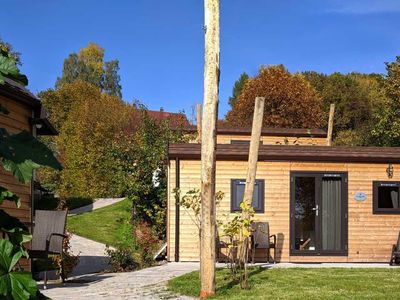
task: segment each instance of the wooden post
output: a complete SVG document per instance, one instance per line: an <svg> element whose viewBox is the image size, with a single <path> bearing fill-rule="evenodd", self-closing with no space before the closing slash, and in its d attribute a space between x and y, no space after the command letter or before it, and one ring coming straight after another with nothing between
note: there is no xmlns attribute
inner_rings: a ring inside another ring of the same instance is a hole
<svg viewBox="0 0 400 300"><path fill-rule="evenodd" d="M329 117L328 124L327 141L327 146L331 146L332 144L332 140L333 126L334 120L335 104L333 103L331 104L330 105Z"/></svg>
<svg viewBox="0 0 400 300"><path fill-rule="evenodd" d="M197 142L200 143L201 143L201 129L202 125L201 112L201 104L197 104L196 109L197 115L196 113L197 119L196 123L197 125L197 134L198 134L197 138Z"/></svg>
<svg viewBox="0 0 400 300"><path fill-rule="evenodd" d="M219 76L220 72L219 68L220 58L220 32L219 18L220 0L204 0L205 18L205 55L204 78L204 89L202 131L201 158L201 234L200 257L200 273L201 283L200 298L206 298L211 295L215 294L215 249L216 231L215 192L216 154L216 128L218 112Z"/></svg>
<svg viewBox="0 0 400 300"><path fill-rule="evenodd" d="M243 219L250 219L250 215L249 210L251 206L253 195L254 188L256 177L258 156L263 120L265 97L256 97L255 102L254 113L253 117L251 138L249 150L248 164L247 171L246 182L243 201L245 205L246 209L242 211L242 215ZM246 266L248 259L249 246L249 242L248 237L241 233L241 245L239 251L240 258L240 262L244 269L244 273L242 278L241 283L242 288L247 288L247 273Z"/></svg>
<svg viewBox="0 0 400 300"><path fill-rule="evenodd" d="M244 200L249 207L250 207L253 196L254 187L257 167L258 156L263 120L265 97L256 97L255 102L254 114L253 118L251 138L249 151L248 164L246 183L244 194Z"/></svg>

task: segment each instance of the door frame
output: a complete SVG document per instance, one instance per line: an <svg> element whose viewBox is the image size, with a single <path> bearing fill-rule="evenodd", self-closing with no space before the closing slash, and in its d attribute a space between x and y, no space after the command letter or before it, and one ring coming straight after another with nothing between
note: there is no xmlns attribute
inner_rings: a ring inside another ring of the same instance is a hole
<svg viewBox="0 0 400 300"><path fill-rule="evenodd" d="M348 256L348 173L339 171L290 171L290 225L289 254L292 256ZM342 178L341 195L342 202L341 231L341 250L337 251L327 250L321 250L322 237L321 213L316 219L316 240L317 246L315 251L294 250L295 240L295 224L294 220L295 198L295 184L294 177L307 177L316 177L316 182L315 192L316 194L316 202L321 208L322 179L330 177L338 177Z"/></svg>

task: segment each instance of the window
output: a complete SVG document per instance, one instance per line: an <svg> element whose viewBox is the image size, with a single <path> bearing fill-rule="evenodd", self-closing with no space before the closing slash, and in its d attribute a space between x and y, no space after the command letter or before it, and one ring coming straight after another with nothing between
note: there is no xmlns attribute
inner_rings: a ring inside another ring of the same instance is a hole
<svg viewBox="0 0 400 300"><path fill-rule="evenodd" d="M400 214L400 196L399 198L400 190L400 182L384 181L373 181L373 212L377 214Z"/></svg>
<svg viewBox="0 0 400 300"><path fill-rule="evenodd" d="M250 141L248 140L231 140L230 144L231 142L231 144L240 145L250 145ZM263 141L260 141L260 145L263 145Z"/></svg>
<svg viewBox="0 0 400 300"><path fill-rule="evenodd" d="M246 182L245 179L231 179L231 210L232 212L236 211L240 211L240 203L243 201L245 185ZM252 207L253 207L255 212L260 213L264 213L264 180L256 180L253 195Z"/></svg>

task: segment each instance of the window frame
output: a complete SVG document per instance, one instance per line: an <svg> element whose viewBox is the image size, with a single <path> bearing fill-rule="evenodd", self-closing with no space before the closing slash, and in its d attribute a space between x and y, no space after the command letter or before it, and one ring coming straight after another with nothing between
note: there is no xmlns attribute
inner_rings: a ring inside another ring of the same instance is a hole
<svg viewBox="0 0 400 300"><path fill-rule="evenodd" d="M256 214L261 214L265 212L265 180L263 179L256 179L255 182L258 186L260 198L260 208L257 208L257 209L253 207ZM242 182L243 181L247 181L244 179L231 179L231 197L230 201L231 213L233 213L237 212L241 210L240 207L235 207L234 203L235 203L234 199L235 199L237 195L236 190L236 182L238 181Z"/></svg>
<svg viewBox="0 0 400 300"><path fill-rule="evenodd" d="M399 190L399 198L400 196L400 181L386 181L376 180L378 181L373 181L373 214L389 214L387 215L394 214L400 214L400 208L380 208L378 207L379 201L379 195L378 188L385 185L388 186L397 186Z"/></svg>

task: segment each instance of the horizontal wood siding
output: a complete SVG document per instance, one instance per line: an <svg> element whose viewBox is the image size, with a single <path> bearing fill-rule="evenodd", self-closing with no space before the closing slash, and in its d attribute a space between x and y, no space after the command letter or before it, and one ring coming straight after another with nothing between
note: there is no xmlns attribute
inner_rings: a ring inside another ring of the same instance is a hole
<svg viewBox="0 0 400 300"><path fill-rule="evenodd" d="M8 189L18 195L21 199L21 207L17 208L13 202L5 201L0 207L11 215L19 218L21 221L31 223L31 184L23 184L17 181L12 174L0 168L0 185ZM11 133L17 133L23 130L31 132L31 128L29 120L32 116L32 110L27 106L10 99L0 96L0 104L9 111L9 115L0 114L0 128L4 128ZM22 260L21 265L28 270L30 270L30 266L28 260Z"/></svg>
<svg viewBox="0 0 400 300"><path fill-rule="evenodd" d="M261 139L264 145L286 145L284 144L293 145L317 145L326 146L326 138L314 137L293 137L271 136L262 136ZM217 144L230 144L232 140L245 140L250 141L250 136L242 135L217 135Z"/></svg>
<svg viewBox="0 0 400 300"><path fill-rule="evenodd" d="M289 162L276 162L266 161L258 163L257 179L265 179L265 212L261 214L256 214L255 219L261 221L268 221L270 225L270 232L277 235L277 260L285 262L388 262L392 245L396 241L400 226L400 215L372 215L372 180L388 180L386 173L387 164L345 163ZM315 257L289 256L290 171L335 171L348 172L348 256L321 256ZM247 161L217 161L216 190L224 192L225 197L217 209L218 219L225 223L234 215L230 213L230 179L246 178ZM180 261L197 261L199 256L198 229L193 223L190 213L181 208L180 223ZM180 181L182 194L193 188L200 188L200 160L181 160ZM169 258L173 260L170 254L174 251L175 205L171 191L169 197ZM354 201L355 192L366 192L367 200L363 202ZM393 181L400 181L400 164L395 164ZM170 166L170 190L175 183L174 174L174 167ZM262 252L256 256L263 257Z"/></svg>

